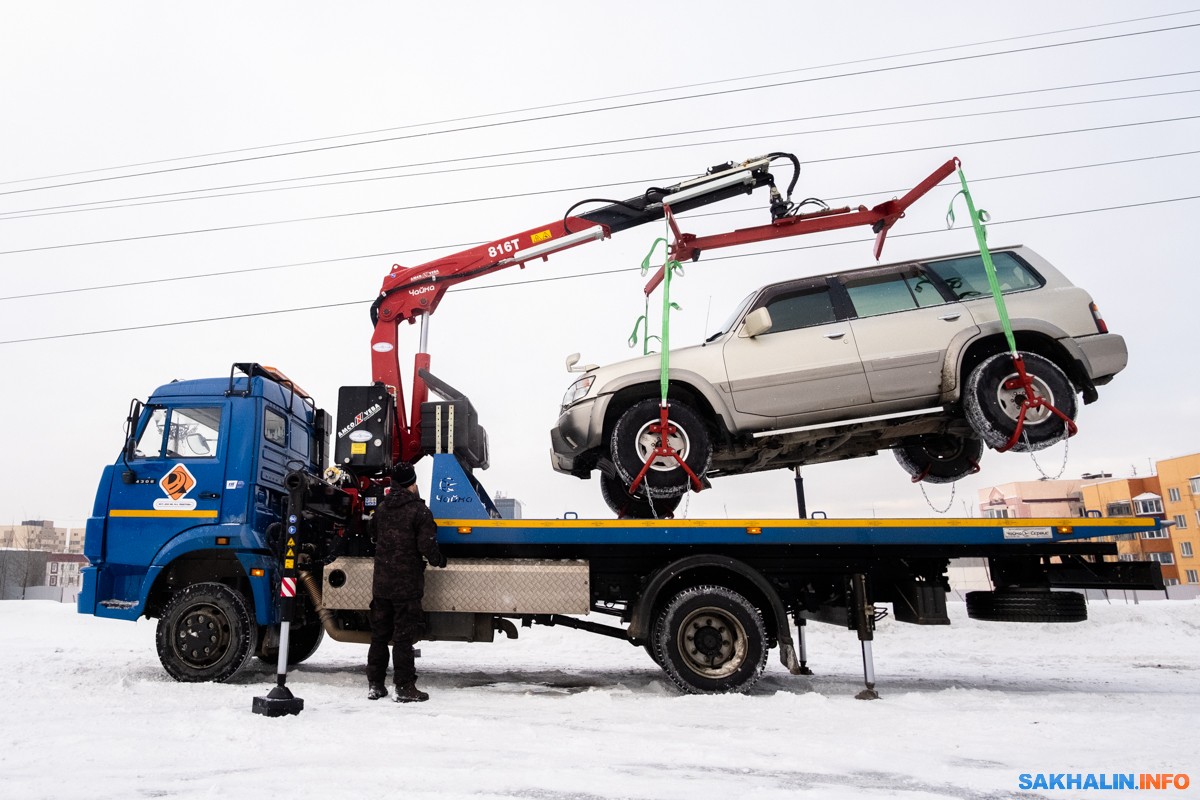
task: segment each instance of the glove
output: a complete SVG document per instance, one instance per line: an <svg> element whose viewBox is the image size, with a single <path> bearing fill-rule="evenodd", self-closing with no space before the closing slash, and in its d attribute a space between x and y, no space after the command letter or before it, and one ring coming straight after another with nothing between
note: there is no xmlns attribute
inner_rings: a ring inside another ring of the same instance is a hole
<svg viewBox="0 0 1200 800"><path fill-rule="evenodd" d="M447 564L447 558L443 555L439 554L438 560L429 559L429 563L433 566L437 568L444 568Z"/></svg>

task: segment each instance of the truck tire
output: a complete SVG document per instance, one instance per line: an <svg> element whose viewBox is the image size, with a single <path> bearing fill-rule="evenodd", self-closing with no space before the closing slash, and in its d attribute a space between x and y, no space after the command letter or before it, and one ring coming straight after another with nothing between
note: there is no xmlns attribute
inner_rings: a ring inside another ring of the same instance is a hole
<svg viewBox="0 0 1200 800"><path fill-rule="evenodd" d="M306 626L299 628L293 628L289 629L288 665L292 666L302 663L313 655L323 641L325 634L324 627L318 622L313 622ZM278 664L278 646L269 647L264 644L258 648L257 658L264 663L273 666ZM259 639L263 638L260 633Z"/></svg>
<svg viewBox="0 0 1200 800"><path fill-rule="evenodd" d="M652 398L640 401L622 413L613 429L610 444L612 461L625 487L631 485L643 467L647 458L659 442L659 436L649 430L660 421L660 401ZM712 447L707 429L700 416L686 404L678 401L670 401L669 420L677 432L667 440L697 477L702 477L707 470L711 459ZM674 459L660 458L651 464L643 481L646 490L654 500L680 496L688 490L690 480L685 472Z"/></svg>
<svg viewBox="0 0 1200 800"><path fill-rule="evenodd" d="M979 439L943 433L917 436L904 439L893 451L898 462L905 471L916 480L919 476L924 482L937 484L950 483L976 472L984 449L983 444Z"/></svg>
<svg viewBox="0 0 1200 800"><path fill-rule="evenodd" d="M1006 352L989 357L974 368L967 379L963 395L963 407L968 423L988 446L998 449L1005 446L1015 430L1025 393L1020 389L1006 389L1003 384L1018 376L1010 355ZM1078 400L1075 388L1064 372L1052 361L1035 353L1020 351L1020 355L1037 394L1074 421L1078 411ZM1013 453L1042 450L1066 438L1067 426L1058 416L1045 409L1037 409L1026 414L1021 436L1012 448Z"/></svg>
<svg viewBox="0 0 1200 800"><path fill-rule="evenodd" d="M235 589L221 583L202 583L188 586L174 595L164 609L158 623L156 639L158 653L163 667L171 677L182 682L226 681L239 671L257 647L257 627L243 595Z"/></svg>
<svg viewBox="0 0 1200 800"><path fill-rule="evenodd" d="M699 694L746 692L758 681L765 667L768 654L767 638L761 613L751 602L736 592L719 586L699 586L682 591L667 603L653 631L658 662L674 683L685 692Z"/></svg>
<svg viewBox="0 0 1200 800"><path fill-rule="evenodd" d="M1084 596L1077 592L1057 592L1046 590L1026 590L1008 589L995 591L976 591L966 593L966 607L969 618L985 621L1043 623L1067 623L1086 621L1087 609Z"/></svg>
<svg viewBox="0 0 1200 800"><path fill-rule="evenodd" d="M607 505L620 518L647 519L661 518L672 518L683 497L655 497L648 500L644 493L637 495L630 494L618 478L610 477L601 473L600 478L601 494Z"/></svg>

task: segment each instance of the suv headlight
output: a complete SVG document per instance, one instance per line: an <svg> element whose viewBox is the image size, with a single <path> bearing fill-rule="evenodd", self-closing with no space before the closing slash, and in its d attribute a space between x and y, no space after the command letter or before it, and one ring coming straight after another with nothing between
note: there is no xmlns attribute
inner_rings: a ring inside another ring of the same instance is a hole
<svg viewBox="0 0 1200 800"><path fill-rule="evenodd" d="M595 375L590 375L582 378L573 383L568 389L563 397L562 404L564 408L569 406L586 396L593 384L595 379Z"/></svg>

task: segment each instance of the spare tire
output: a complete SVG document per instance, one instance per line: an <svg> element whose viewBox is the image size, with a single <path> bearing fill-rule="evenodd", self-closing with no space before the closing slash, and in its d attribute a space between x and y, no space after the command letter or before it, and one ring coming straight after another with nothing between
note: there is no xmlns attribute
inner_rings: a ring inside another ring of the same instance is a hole
<svg viewBox="0 0 1200 800"><path fill-rule="evenodd" d="M1079 592L1066 591L1002 589L995 591L976 591L966 593L966 605L968 617L984 621L1045 623L1059 623L1080 622L1088 619L1085 597Z"/></svg>

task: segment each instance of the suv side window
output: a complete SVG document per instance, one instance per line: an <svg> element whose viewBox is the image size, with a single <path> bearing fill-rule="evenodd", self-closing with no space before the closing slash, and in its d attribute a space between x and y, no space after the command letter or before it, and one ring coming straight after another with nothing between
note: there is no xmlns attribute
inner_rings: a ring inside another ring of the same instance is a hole
<svg viewBox="0 0 1200 800"><path fill-rule="evenodd" d="M934 284L915 267L908 267L898 271L880 273L842 280L857 317L862 318L942 304L946 302Z"/></svg>
<svg viewBox="0 0 1200 800"><path fill-rule="evenodd" d="M925 268L942 279L960 300L992 295L981 255L963 257L928 263ZM1001 290L1003 294L1039 288L1044 282L1020 261L1014 254L1006 252L992 253L992 258Z"/></svg>
<svg viewBox="0 0 1200 800"><path fill-rule="evenodd" d="M765 304L772 319L771 333L792 330L835 322L836 316L828 286L823 285L782 294L772 298Z"/></svg>

